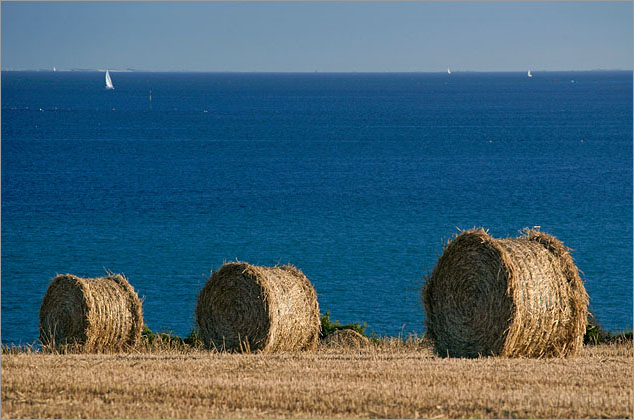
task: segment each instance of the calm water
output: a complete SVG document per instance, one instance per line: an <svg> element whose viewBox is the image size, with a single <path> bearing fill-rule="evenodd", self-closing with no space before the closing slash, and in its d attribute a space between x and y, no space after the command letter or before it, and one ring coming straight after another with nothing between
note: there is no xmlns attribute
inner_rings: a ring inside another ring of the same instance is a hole
<svg viewBox="0 0 634 420"><path fill-rule="evenodd" d="M38 309L50 280L57 272L100 277L105 269L125 273L144 300L144 315L148 326L185 335L194 327L194 305L207 275L227 261L237 259L264 265L290 262L302 269L315 285L322 311L343 322L366 321L370 331L388 335L424 331L419 294L424 275L433 268L444 242L460 229L483 225L495 236L515 235L521 227L538 225L574 249L573 257L584 274L594 313L606 329L632 328L632 187L632 72L534 73L532 80L523 73L385 74L186 74L112 73L115 91L105 91L103 73L2 72L2 318L2 342L25 343L38 339Z"/></svg>

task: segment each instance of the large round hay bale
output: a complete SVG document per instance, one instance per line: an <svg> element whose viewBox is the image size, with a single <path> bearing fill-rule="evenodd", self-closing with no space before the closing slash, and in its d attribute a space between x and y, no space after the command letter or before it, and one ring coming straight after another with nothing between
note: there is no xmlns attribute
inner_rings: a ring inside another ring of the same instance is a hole
<svg viewBox="0 0 634 420"><path fill-rule="evenodd" d="M320 329L319 308L315 291L310 282L300 270L291 266L262 267L240 262L224 264L219 270L212 274L200 293L195 313L196 320L203 342L208 346L219 350L238 351L288 351L313 349L317 346Z"/></svg>
<svg viewBox="0 0 634 420"><path fill-rule="evenodd" d="M533 357L572 356L582 347L587 319L588 297L576 266L567 248L553 236L534 230L527 230L518 238L494 239L482 229L463 231L446 246L423 290L423 299L427 319L426 324L428 333L434 342L436 352L443 356L472 357L491 355Z"/></svg>
<svg viewBox="0 0 634 420"><path fill-rule="evenodd" d="M56 276L51 282L41 305L40 314L40 340L45 346L72 348L86 352L113 351L124 349L136 345L140 339L143 323L141 303L133 288L124 276L114 274L99 278L82 278L69 274Z"/></svg>

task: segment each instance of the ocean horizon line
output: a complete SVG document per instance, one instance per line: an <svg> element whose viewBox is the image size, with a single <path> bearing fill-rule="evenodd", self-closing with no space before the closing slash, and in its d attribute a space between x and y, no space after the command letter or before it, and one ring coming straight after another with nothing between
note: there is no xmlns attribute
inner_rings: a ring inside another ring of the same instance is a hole
<svg viewBox="0 0 634 420"><path fill-rule="evenodd" d="M246 70L242 71L236 70L151 70L143 69L89 68L56 69L49 68L31 69L1 68L0 71L5 72L104 72L107 70L113 73L199 73L226 74L230 73L235 74L340 74L440 74L447 73L447 70L429 71L322 71L318 70L308 71L278 71ZM451 70L452 74L457 73L497 73L501 74L516 73L524 73L529 70L533 73L537 73L590 72L633 72L634 69L592 69L582 70L578 69L556 70L523 69L521 70L464 70L457 69Z"/></svg>

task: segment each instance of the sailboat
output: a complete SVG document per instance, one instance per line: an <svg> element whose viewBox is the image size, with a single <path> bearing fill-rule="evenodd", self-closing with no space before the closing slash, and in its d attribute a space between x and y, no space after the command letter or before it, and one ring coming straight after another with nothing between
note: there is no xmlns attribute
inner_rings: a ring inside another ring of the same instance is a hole
<svg viewBox="0 0 634 420"><path fill-rule="evenodd" d="M531 72L529 69L527 75L530 79L532 76Z"/></svg>
<svg viewBox="0 0 634 420"><path fill-rule="evenodd" d="M113 84L108 70L106 70L106 71L105 77L106 89L110 89L114 90L114 86Z"/></svg>
<svg viewBox="0 0 634 420"><path fill-rule="evenodd" d="M449 74L451 74L451 71L449 67L447 70L448 75Z"/></svg>
<svg viewBox="0 0 634 420"><path fill-rule="evenodd" d="M56 72L56 68L57 67L53 66L53 72Z"/></svg>

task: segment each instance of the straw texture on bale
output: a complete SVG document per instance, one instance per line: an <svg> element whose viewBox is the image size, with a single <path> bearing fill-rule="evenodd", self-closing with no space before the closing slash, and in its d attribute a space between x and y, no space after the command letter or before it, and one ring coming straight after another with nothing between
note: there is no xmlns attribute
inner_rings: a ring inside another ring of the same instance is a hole
<svg viewBox="0 0 634 420"><path fill-rule="evenodd" d="M78 350L87 352L116 351L135 346L140 340L143 322L141 302L127 279L121 275L113 274L100 278L82 278L69 274L56 276L51 282L42 302L39 316L40 320L40 339L42 344L57 347L72 346Z"/></svg>
<svg viewBox="0 0 634 420"><path fill-rule="evenodd" d="M431 275L426 281L422 295L427 318L426 323L428 333L434 342L436 352L443 356L462 357L497 355L512 357L546 357L573 356L582 346L587 320L588 296L568 248L553 236L536 230L525 229L522 235L516 238L494 239L481 229L461 232L446 246Z"/></svg>
<svg viewBox="0 0 634 420"><path fill-rule="evenodd" d="M368 346L370 342L369 342L368 338L357 332L351 329L338 329L323 339L323 344L327 347L361 348Z"/></svg>
<svg viewBox="0 0 634 420"><path fill-rule="evenodd" d="M220 350L235 351L262 351L267 352L305 350L314 349L318 342L321 323L316 293L310 282L302 272L291 265L271 267L255 266L242 262L224 264L219 270L212 274L200 293L195 314L201 337L206 346Z"/></svg>

